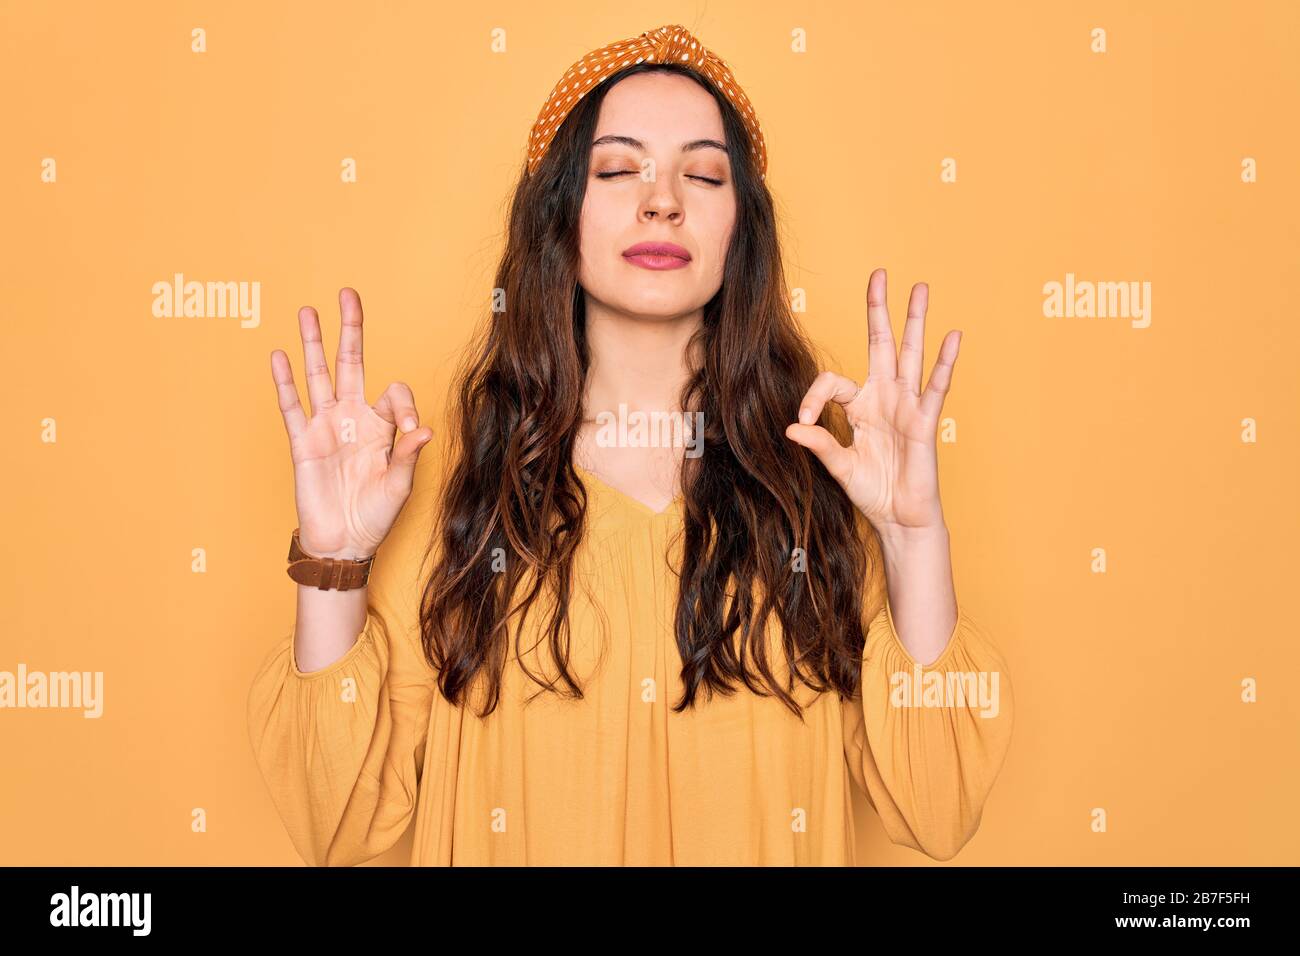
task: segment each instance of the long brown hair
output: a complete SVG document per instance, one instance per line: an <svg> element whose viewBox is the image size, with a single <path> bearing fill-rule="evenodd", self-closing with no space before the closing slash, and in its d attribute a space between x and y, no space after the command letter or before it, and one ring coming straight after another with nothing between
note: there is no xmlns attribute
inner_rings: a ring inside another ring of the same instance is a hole
<svg viewBox="0 0 1300 956"><path fill-rule="evenodd" d="M674 712L694 705L699 692L733 694L737 680L758 695L775 695L802 720L802 708L790 695L796 676L812 689L852 696L859 678L863 645L863 592L869 555L854 506L816 458L784 435L819 367L790 314L771 195L755 169L746 127L726 97L687 68L644 62L621 71L595 87L571 110L534 174L522 171L509 211L505 250L496 275L497 301L458 378L448 410L452 448L430 549L439 552L420 604L421 643L447 701L462 704L477 678L487 679L483 717L496 708L509 647L508 623L517 608L521 624L548 581L554 601L545 632L560 674L552 681L527 672L545 690L583 696L569 666L569 600L574 582L573 559L584 532L588 496L572 461L590 359L579 270L579 221L588 177L590 149L603 96L622 78L642 72L677 72L692 77L714 97L722 114L738 206L720 290L708 303L687 353L699 356L681 396L681 408L703 412L702 456L683 461L683 559L674 625L685 691ZM763 635L773 612L780 624L787 672L785 688L774 678ZM846 426L823 411L820 423L845 440ZM798 547L806 557L806 571L796 565Z"/></svg>

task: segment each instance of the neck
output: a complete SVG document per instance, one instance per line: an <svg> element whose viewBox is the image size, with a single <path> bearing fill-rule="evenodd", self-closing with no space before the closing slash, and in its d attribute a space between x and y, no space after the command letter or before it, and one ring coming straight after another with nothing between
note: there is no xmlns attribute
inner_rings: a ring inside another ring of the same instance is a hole
<svg viewBox="0 0 1300 956"><path fill-rule="evenodd" d="M622 403L630 411L680 411L680 394L690 374L686 351L690 338L702 324L703 308L677 317L648 319L613 310L587 297L586 303L586 334L591 357L586 386L584 420L591 421L601 412L616 412Z"/></svg>

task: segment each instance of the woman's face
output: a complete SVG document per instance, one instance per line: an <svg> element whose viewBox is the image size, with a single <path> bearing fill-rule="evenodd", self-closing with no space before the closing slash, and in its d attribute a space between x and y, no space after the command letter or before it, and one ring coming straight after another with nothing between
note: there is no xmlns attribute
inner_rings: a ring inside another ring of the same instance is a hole
<svg viewBox="0 0 1300 956"><path fill-rule="evenodd" d="M590 301L616 312L646 318L676 318L702 308L721 287L725 257L736 215L736 202L720 109L710 94L688 77L669 74L638 74L618 82L603 99L594 137L580 222L580 283ZM678 247L686 259L651 253L638 258L624 253L643 243L666 243Z"/></svg>

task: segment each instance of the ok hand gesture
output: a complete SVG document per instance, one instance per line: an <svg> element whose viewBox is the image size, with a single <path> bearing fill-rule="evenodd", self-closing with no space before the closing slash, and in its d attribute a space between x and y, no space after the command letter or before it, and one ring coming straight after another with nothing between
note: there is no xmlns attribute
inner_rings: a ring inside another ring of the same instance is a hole
<svg viewBox="0 0 1300 956"><path fill-rule="evenodd" d="M287 355L278 348L271 353L272 373L293 461L300 542L307 552L321 557L362 558L373 555L394 524L411 491L419 451L432 437L432 429L421 427L411 389L401 382L390 384L373 406L366 403L362 345L363 313L358 293L345 287L339 297L342 324L336 358L336 384L332 386L316 309L306 306L298 312L311 414L310 420L302 408ZM399 426L405 434L393 444Z"/></svg>
<svg viewBox="0 0 1300 956"><path fill-rule="evenodd" d="M828 370L813 381L801 402L798 424L788 425L785 435L813 452L878 531L901 533L937 529L944 524L939 496L936 445L937 426L958 353L961 332L949 332L944 339L926 388L922 391L924 325L929 289L924 283L912 286L900 353L897 357L886 302L886 272L877 268L868 282L869 374L863 385ZM842 447L830 432L815 424L828 400L841 404L854 431L851 447Z"/></svg>

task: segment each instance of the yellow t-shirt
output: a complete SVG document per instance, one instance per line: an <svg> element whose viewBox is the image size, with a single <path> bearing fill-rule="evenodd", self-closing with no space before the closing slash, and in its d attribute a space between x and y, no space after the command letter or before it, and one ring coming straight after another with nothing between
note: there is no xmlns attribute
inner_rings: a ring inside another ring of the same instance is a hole
<svg viewBox="0 0 1300 956"><path fill-rule="evenodd" d="M972 837L1010 741L1013 711L1010 682L999 650L964 610L941 658L919 671L894 632L876 537L872 535L875 574L868 584L862 692L853 702L798 686L803 722L775 697L760 697L741 685L729 696L699 694L692 710L671 712L681 695L680 660L672 628L679 564L683 498L660 513L582 471L589 496L588 531L575 559L569 659L585 698L562 698L542 689L520 669L519 652L531 671L554 677L543 629L548 607L539 597L516 644L513 636L498 708L484 720L477 717L478 692L467 706L451 706L438 691L419 644L418 613L433 512L414 495L372 567L365 629L342 659L307 675L297 669L292 632L278 640L253 680L247 710L252 749L297 852L311 865L351 865L371 859L395 844L415 816L413 865L848 865L856 863L851 783L864 791L892 841L948 860ZM769 659L778 680L786 676L783 653Z"/></svg>

